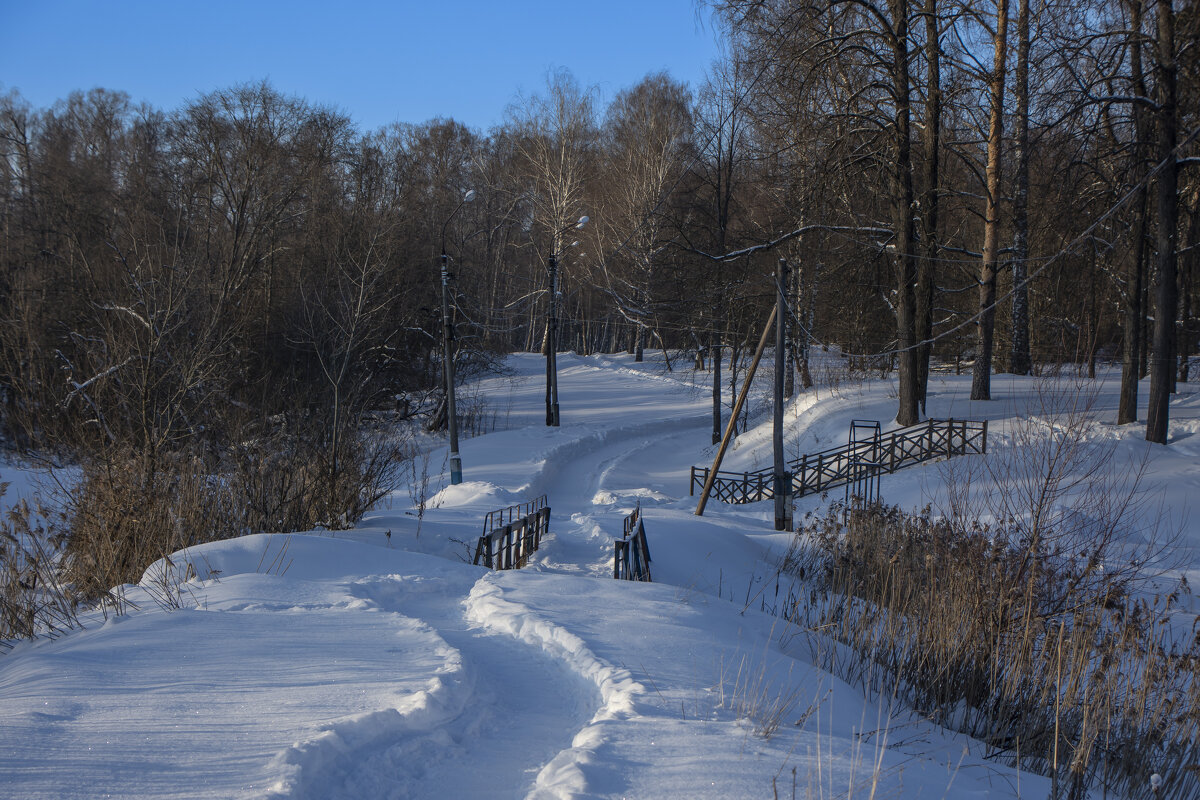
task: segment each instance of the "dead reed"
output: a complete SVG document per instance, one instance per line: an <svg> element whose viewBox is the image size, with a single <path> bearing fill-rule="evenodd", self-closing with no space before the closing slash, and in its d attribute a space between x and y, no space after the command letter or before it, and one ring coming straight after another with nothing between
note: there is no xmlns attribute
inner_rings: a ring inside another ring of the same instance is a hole
<svg viewBox="0 0 1200 800"><path fill-rule="evenodd" d="M1030 541L1023 527L962 527L927 513L907 515L896 508L878 506L854 512L847 520L839 507L807 525L785 563L786 571L803 580L808 590L793 595L786 613L795 624L831 636L856 655L849 659L828 648L817 654L826 667L874 692L892 693L941 724L976 737L990 746L994 757L1052 776L1055 796L1082 798L1096 786L1130 796L1143 792L1153 772L1164 776L1157 797L1194 798L1200 795L1200 639L1174 633L1170 621L1179 596L1142 596L1128 571L1106 572L1094 554L1069 553Z"/></svg>
<svg viewBox="0 0 1200 800"><path fill-rule="evenodd" d="M79 626L72 594L58 576L54 554L58 533L54 520L50 512L24 499L9 508L0 521L0 650L7 651L15 640L31 638L37 634L53 636ZM0 500L7 493L8 484L0 483Z"/></svg>

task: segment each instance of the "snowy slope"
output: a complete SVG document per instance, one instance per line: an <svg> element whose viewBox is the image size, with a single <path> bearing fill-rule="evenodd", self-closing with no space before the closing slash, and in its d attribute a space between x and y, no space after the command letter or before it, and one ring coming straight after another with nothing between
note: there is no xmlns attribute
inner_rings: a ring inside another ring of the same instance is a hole
<svg viewBox="0 0 1200 800"><path fill-rule="evenodd" d="M828 646L759 611L775 603L774 559L788 539L771 529L771 504L735 507L712 503L702 519L687 494L688 466L711 460L708 376L633 364L626 356L559 357L562 428L545 429L541 359L523 354L510 359L513 375L484 380L474 390L489 403L498 430L463 442L464 484L446 487L444 447L429 454L428 504L419 528L411 490L398 491L350 533L251 537L194 548L150 569L141 586L126 589L137 610L58 639L21 644L0 661L0 798L145 797L448 798L569 797L714 798L794 796L979 797L1046 796L1046 780L997 765L976 744L873 699L813 666L813 648ZM1182 504L1200 488L1199 396L1181 386L1170 448L1151 448L1147 479L1181 523L1180 567L1200 580L1200 536ZM552 533L527 569L495 574L462 562L487 511L545 492L553 510ZM841 444L850 418L891 419L895 401L891 384L883 380L800 396L789 411L789 451L794 454ZM1035 382L997 377L992 403L969 402L969 378L946 377L934 386L929 415L992 419L995 447L1004 446L1006 426L1029 411ZM611 580L612 543L624 515L642 503L657 582L646 585ZM884 498L910 507L938 497L941 475L937 464L887 477ZM770 463L770 426L762 424L740 437L726 468L751 469ZM1136 430L1101 429L1126 463L1147 451ZM1115 381L1100 390L1099 405L1115 403ZM823 501L801 500L800 513Z"/></svg>

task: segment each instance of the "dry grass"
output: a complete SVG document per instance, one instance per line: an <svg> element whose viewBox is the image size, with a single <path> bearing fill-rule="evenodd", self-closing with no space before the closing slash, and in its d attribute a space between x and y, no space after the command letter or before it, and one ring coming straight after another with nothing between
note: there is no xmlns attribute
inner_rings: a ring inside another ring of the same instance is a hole
<svg viewBox="0 0 1200 800"><path fill-rule="evenodd" d="M1144 793L1153 772L1163 775L1158 798L1200 798L1200 636L1172 624L1187 583L1160 597L1152 592L1145 570L1162 548L1155 530L1138 530L1139 520L1154 519L1140 486L1142 468L1113 465L1113 449L1097 436L1090 395L1075 385L1044 383L1032 412L982 459L958 459L946 471L949 499L943 514L909 513L882 505L854 511L846 519L838 508L804 526L783 568L799 580L783 610L800 628L832 636L840 645L813 649L824 666L873 692L893 694L941 724L983 740L996 757L1051 776L1055 797L1083 797L1092 789L1131 795Z"/></svg>
<svg viewBox="0 0 1200 800"><path fill-rule="evenodd" d="M774 735L784 720L795 709L805 687L793 682L789 673L788 678L777 682L768 673L765 651L761 658L755 660L744 653L732 663L721 662L716 690L718 706L732 711L736 718L749 724L754 735L768 740ZM799 724L813 712L814 706L805 711Z"/></svg>
<svg viewBox="0 0 1200 800"><path fill-rule="evenodd" d="M249 533L342 528L353 525L370 506L394 487L410 453L404 441L377 434L343 438L336 456L315 437L271 434L239 446L222 457L190 452L149 455L144 451L113 447L94 454L80 465L80 479L61 496L53 532L45 528L48 512L35 513L26 503L12 508L0 529L0 641L30 638L77 626L76 608L97 603L106 612L124 613L127 604L121 586L141 581L147 568L161 559L166 567L146 580L146 589L159 605L169 609L180 605L179 587L188 577L170 561L171 554L187 547Z"/></svg>
<svg viewBox="0 0 1200 800"><path fill-rule="evenodd" d="M11 507L0 521L0 650L8 650L14 640L31 638L39 634L52 636L79 626L74 599L69 587L65 586L58 575L54 553L61 536L49 511L23 500ZM6 494L8 485L0 483L0 499Z"/></svg>
<svg viewBox="0 0 1200 800"><path fill-rule="evenodd" d="M68 499L68 535L63 560L63 574L82 602L108 601L120 611L121 599L110 589L139 581L148 565L184 547L237 536L244 531L235 493L228 482L213 477L211 467L198 457L177 456L162 460L150 470L133 453L84 463L81 481Z"/></svg>
<svg viewBox="0 0 1200 800"><path fill-rule="evenodd" d="M995 756L1050 775L1062 797L1080 797L1097 784L1118 792L1136 792L1156 771L1166 778L1159 797L1200 796L1200 683L1196 679L1200 642L1173 638L1168 620L1178 597L1147 599L1132 594L1127 575L1105 578L1087 560L1028 550L1028 543L1008 530L963 529L927 515L907 515L894 508L877 507L854 514L845 524L839 509L809 525L785 567L809 583L810 591L793 599L788 615L797 624L832 636L855 654L851 659L828 649L819 654L826 667L874 692L892 693L942 725L973 735L992 747Z"/></svg>

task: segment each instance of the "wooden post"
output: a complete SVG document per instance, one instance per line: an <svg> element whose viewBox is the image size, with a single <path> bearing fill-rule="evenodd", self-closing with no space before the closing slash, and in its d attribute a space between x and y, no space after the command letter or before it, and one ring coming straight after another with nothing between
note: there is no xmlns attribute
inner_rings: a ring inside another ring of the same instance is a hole
<svg viewBox="0 0 1200 800"><path fill-rule="evenodd" d="M775 354L773 420L773 486L775 521L775 530L779 531L787 529L787 517L786 508L791 500L784 484L785 464L783 447L784 391L786 356L785 334L786 306L785 288L786 262L780 257L777 266L776 279L777 283L775 325Z"/></svg>
<svg viewBox="0 0 1200 800"><path fill-rule="evenodd" d="M710 355L713 373L712 398L712 443L717 444L721 438L721 368L722 350L720 342L720 331L714 334L714 342Z"/></svg>
<svg viewBox="0 0 1200 800"><path fill-rule="evenodd" d="M777 310L773 307L762 335L742 389L739 394L710 472L702 491L701 497L694 515L702 516L713 483L731 439L735 423L745 401L776 317Z"/></svg>

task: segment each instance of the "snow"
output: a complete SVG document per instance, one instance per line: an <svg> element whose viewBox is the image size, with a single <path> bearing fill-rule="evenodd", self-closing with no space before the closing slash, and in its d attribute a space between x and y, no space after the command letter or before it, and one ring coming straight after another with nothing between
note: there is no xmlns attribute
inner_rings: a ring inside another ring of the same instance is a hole
<svg viewBox="0 0 1200 800"><path fill-rule="evenodd" d="M815 666L821 637L800 634L769 613L779 590L773 564L789 537L773 530L771 503L729 507L712 501L701 519L688 492L688 467L712 463L709 376L614 356L559 355L561 428L544 427L544 361L527 353L510 357L511 375L484 379L468 389L488 402L500 429L461 442L464 483L447 486L445 447L428 454L429 494L422 518L413 506L420 487L401 488L349 532L251 536L192 548L150 568L140 585L123 587L134 609L120 618L89 614L86 628L59 638L21 643L0 660L0 713L5 730L0 756L0 795L17 798L403 798L685 798L878 796L948 798L1046 796L1049 783L986 758L982 746L853 687ZM1200 583L1200 526L1191 523L1186 504L1200 488L1200 393L1184 384L1173 403L1170 447L1145 445L1139 426L1098 425L1094 436L1114 450L1117 470L1148 457L1144 480L1180 533L1170 577ZM895 387L877 379L801 393L789 406L788 456L842 444L851 418L877 419L894 428ZM486 512L545 493L552 509L551 533L525 570L495 573L466 563ZM1037 380L995 376L991 402L969 401L970 376L934 376L928 415L991 420L989 450L1005 447L1017 419L1036 412ZM653 560L654 584L612 581L612 543L626 514L641 504ZM883 498L910 508L945 499L942 483L951 462L915 467L884 478ZM770 464L770 426L761 386L755 388L752 430L739 437L723 468L754 469ZM1117 375L1098 383L1099 419L1115 418ZM798 500L797 516L822 510L826 499ZM4 467L2 480L27 481L22 470ZM779 707L778 730L762 736Z"/></svg>

